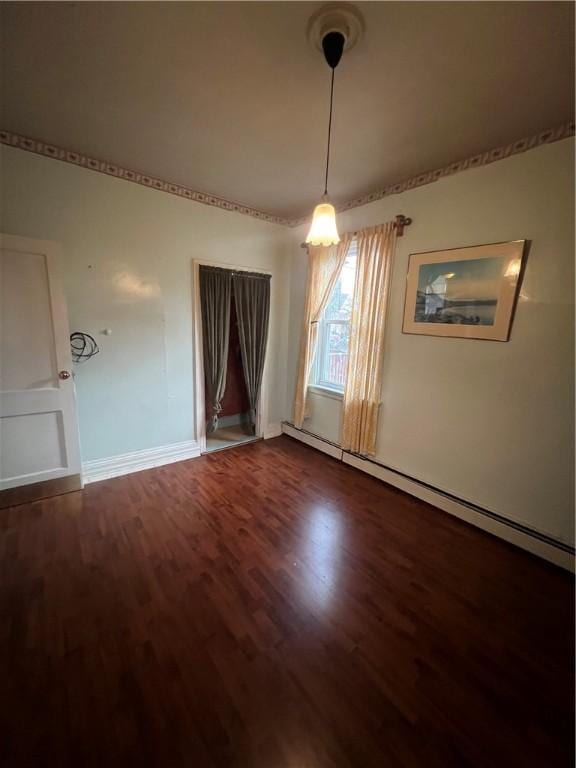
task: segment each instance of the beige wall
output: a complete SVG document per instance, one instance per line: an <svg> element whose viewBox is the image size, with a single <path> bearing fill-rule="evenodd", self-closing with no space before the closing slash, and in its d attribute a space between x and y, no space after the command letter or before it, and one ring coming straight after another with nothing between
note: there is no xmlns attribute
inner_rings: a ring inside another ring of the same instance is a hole
<svg viewBox="0 0 576 768"><path fill-rule="evenodd" d="M199 259L260 268L273 272L269 355L270 381L269 421L280 422L284 411L287 307L287 271L283 248L286 228L193 202L13 148L2 147L2 232L57 241L63 245L65 286L71 330L87 331L95 336L102 352L86 363L75 366L82 456L84 461L195 439L192 316L192 260ZM100 332L108 327L113 332L108 337Z"/></svg>
<svg viewBox="0 0 576 768"><path fill-rule="evenodd" d="M472 502L562 540L572 541L574 508L573 397L574 350L573 333L574 262L574 143L571 139L553 144L349 211L338 218L342 232L390 220L397 212L413 217L414 223L398 243L390 297L377 456L380 462ZM505 343L405 335L401 332L408 253L516 239L532 240L510 342ZM288 405L290 415L306 276L306 254L297 246L306 235L303 228L293 236ZM311 399L311 416L304 428L333 441L339 441L341 403L315 394Z"/></svg>

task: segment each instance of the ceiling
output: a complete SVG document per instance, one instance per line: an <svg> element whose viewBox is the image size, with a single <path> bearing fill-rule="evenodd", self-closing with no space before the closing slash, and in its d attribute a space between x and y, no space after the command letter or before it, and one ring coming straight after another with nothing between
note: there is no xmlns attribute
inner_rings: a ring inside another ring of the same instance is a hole
<svg viewBox="0 0 576 768"><path fill-rule="evenodd" d="M322 3L291 2L97 3L5 3L1 3L3 84L1 127L284 217L297 217L309 211L322 193L330 72L321 55L310 46L305 35L308 18ZM366 22L364 38L343 59L336 74L330 192L337 204L573 119L574 5L567 2L356 2Z"/></svg>

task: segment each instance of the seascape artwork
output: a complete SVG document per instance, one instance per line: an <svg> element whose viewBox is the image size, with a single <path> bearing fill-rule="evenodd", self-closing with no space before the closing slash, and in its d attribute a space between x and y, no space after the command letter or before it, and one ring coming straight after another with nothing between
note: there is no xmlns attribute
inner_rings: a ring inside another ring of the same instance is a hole
<svg viewBox="0 0 576 768"><path fill-rule="evenodd" d="M504 341L509 340L515 306L523 273L525 256L525 240L506 242L410 254L409 258L402 332L421 335Z"/></svg>
<svg viewBox="0 0 576 768"><path fill-rule="evenodd" d="M424 264L419 267L417 293L414 317L415 322L478 325L494 325L495 316L501 280L506 261L502 256L488 259L480 259Z"/></svg>

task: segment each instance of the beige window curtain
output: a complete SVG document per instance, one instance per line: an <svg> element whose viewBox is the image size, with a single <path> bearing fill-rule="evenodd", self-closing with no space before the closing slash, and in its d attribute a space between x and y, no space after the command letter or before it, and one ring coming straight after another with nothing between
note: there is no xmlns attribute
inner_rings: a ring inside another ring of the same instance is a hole
<svg viewBox="0 0 576 768"><path fill-rule="evenodd" d="M352 452L366 455L375 454L377 426L381 392L386 312L393 255L395 244L395 225L391 222L361 231L357 235L357 255L356 278L352 311L347 376L343 405L342 447Z"/></svg>
<svg viewBox="0 0 576 768"><path fill-rule="evenodd" d="M294 409L294 423L296 427L301 428L306 414L306 404L308 383L316 347L318 323L339 277L354 235L345 235L336 246L327 247L309 247L308 254L309 263L303 327L301 338L299 362Z"/></svg>

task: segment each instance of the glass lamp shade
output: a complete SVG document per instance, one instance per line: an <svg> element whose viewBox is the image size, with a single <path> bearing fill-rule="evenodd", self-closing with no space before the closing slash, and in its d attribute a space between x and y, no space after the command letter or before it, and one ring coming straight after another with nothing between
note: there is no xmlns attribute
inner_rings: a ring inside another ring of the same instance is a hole
<svg viewBox="0 0 576 768"><path fill-rule="evenodd" d="M328 246L339 243L340 239L337 229L335 210L334 206L327 202L322 202L315 207L311 227L305 243L316 246Z"/></svg>

